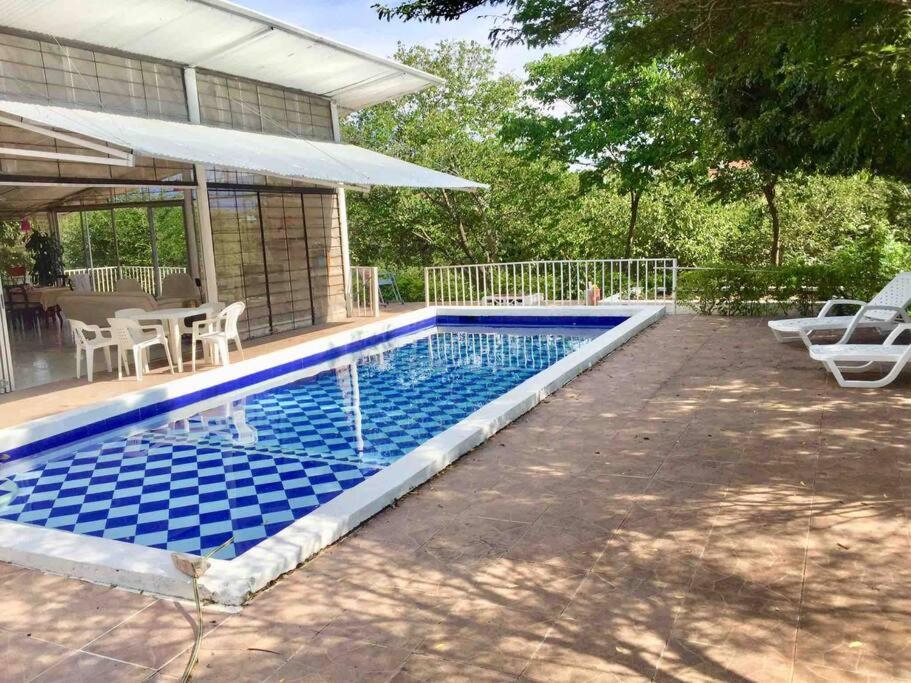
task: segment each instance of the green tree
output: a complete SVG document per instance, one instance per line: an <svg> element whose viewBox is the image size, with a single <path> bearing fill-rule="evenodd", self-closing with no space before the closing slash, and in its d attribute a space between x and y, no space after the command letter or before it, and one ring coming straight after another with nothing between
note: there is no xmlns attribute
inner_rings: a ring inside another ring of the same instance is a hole
<svg viewBox="0 0 911 683"><path fill-rule="evenodd" d="M763 0L471 0L405 0L394 6L377 6L381 16L423 20L451 20L484 5L504 8L511 22L499 24L491 37L502 42L522 42L532 45L554 44L571 31L582 31L613 46L613 58L644 62L677 54L692 64L703 88L712 98L716 117L744 152L763 150L769 155L785 153L768 165L756 155L743 153L739 158L754 161L763 173L780 175L783 169L848 174L864 169L906 180L911 179L911 117L907 114L911 92L911 3L907 0L791 0L782 3Z"/></svg>
<svg viewBox="0 0 911 683"><path fill-rule="evenodd" d="M684 174L684 167L697 161L706 122L699 112L697 93L674 61L629 65L615 61L603 46L582 48L561 56L548 56L527 66L529 76L527 92L533 101L518 114L508 118L504 131L505 138L518 144L523 152L534 157L545 154L586 169L587 185L603 185L609 177L614 179L617 190L629 199L628 229L623 252L627 258L632 253L640 202L643 194L660 179Z"/></svg>
<svg viewBox="0 0 911 683"><path fill-rule="evenodd" d="M578 179L560 163L545 158L529 161L509 149L499 137L501 116L517 109L520 101L520 83L508 76L495 76L492 50L471 42L443 42L435 47L398 48L395 59L446 78L444 85L371 108L352 116L346 123L345 140L419 164L490 184L490 192L469 193L444 190L414 191L376 188L366 195L349 194L349 217L353 257L362 262L424 265L436 263L481 262L538 256L537 249L554 242L552 232L578 193Z"/></svg>
<svg viewBox="0 0 911 683"><path fill-rule="evenodd" d="M31 267L30 258L27 252L19 221L15 220L0 220L0 278L6 278L8 269L25 266L27 270Z"/></svg>

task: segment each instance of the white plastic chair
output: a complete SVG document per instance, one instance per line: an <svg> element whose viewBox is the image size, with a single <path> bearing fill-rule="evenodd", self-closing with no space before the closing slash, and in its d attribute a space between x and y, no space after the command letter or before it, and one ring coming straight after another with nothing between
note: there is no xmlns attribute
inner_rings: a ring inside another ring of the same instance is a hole
<svg viewBox="0 0 911 683"><path fill-rule="evenodd" d="M193 318L203 314L208 319L212 318L226 307L222 302L212 302L198 306L194 315L187 318L180 319L178 324L181 336L193 334L193 323L203 321L193 321ZM192 322L190 324L186 323L188 319Z"/></svg>
<svg viewBox="0 0 911 683"><path fill-rule="evenodd" d="M845 331L838 343L846 345L856 330L863 328L873 328L882 332L892 330L900 322L911 322L906 310L911 303L911 272L902 272L897 275L868 303L858 300L833 299L827 302L816 317L775 320L768 323L769 327L779 342L802 340L808 348L812 347L811 335L816 332ZM852 305L861 306L854 316L829 316L829 311L836 305Z"/></svg>
<svg viewBox="0 0 911 683"><path fill-rule="evenodd" d="M129 373L128 351L132 353L137 381L141 381L143 370L148 371L148 352L151 347L160 344L164 347L169 369L173 375L174 369L167 339L162 325L152 325L142 326L136 320L121 318L109 318L108 321L111 326L112 335L118 347L118 378L122 378L122 367L125 363Z"/></svg>
<svg viewBox="0 0 911 683"><path fill-rule="evenodd" d="M138 314L146 313L147 311L141 308L127 308L123 309L119 309L115 311L115 317L128 316L132 316Z"/></svg>
<svg viewBox="0 0 911 683"><path fill-rule="evenodd" d="M877 388L885 386L895 380L911 359L911 345L899 345L894 343L902 333L911 331L911 324L903 323L896 326L882 344L842 344L814 345L810 347L810 356L815 360L821 361L833 375L840 386L851 388ZM844 378L844 373L864 372L876 364L892 365L886 375L877 380L849 380Z"/></svg>
<svg viewBox="0 0 911 683"><path fill-rule="evenodd" d="M78 320L70 320L71 327L76 348L76 378L79 379L81 375L81 357L85 352L86 362L86 371L87 379L91 383L93 379L94 352L98 349L103 349L108 373L112 371L110 347L118 345L111 335L111 330L102 328L96 325L90 325Z"/></svg>
<svg viewBox="0 0 911 683"><path fill-rule="evenodd" d="M233 341L243 360L244 355L237 327L238 319L245 309L245 302L235 302L225 308L214 317L193 323L193 331L191 357L191 365L194 373L196 369L196 348L197 342L202 342L204 354L208 346L218 355L213 355L213 362L220 362L224 365L230 364L228 349L228 342Z"/></svg>

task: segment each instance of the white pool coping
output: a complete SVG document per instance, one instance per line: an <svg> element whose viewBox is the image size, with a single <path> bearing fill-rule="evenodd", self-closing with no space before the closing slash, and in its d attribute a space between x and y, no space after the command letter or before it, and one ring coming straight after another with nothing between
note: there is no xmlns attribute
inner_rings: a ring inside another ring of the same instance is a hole
<svg viewBox="0 0 911 683"><path fill-rule="evenodd" d="M209 570L200 580L200 591L205 600L225 605L240 605L279 576L291 570L451 464L566 383L666 314L663 306L616 306L588 307L531 307L505 308L429 307L341 332L207 372L113 398L91 407L79 408L0 430L0 452L66 432L92 421L112 418L126 411L210 387L302 357L403 328L440 315L515 316L625 316L626 320L481 408L354 487L346 491L232 560L213 559ZM0 519L0 560L45 571L162 595L191 599L192 582L174 568L169 551ZM275 379L240 390L227 392L205 402L223 403L234 393L247 393L281 381ZM304 372L311 375L339 364L343 357L308 367ZM200 404L184 409L196 413Z"/></svg>

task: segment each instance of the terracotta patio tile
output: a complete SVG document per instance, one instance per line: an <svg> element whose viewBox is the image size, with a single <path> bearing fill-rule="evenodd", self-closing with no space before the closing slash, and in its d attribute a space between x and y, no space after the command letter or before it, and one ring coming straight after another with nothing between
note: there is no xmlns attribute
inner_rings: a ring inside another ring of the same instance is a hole
<svg viewBox="0 0 911 683"><path fill-rule="evenodd" d="M664 653L655 676L654 681L761 681L765 683L788 683L791 679L791 656L782 656L777 653L770 654L762 649L754 650L700 645L672 638Z"/></svg>
<svg viewBox="0 0 911 683"><path fill-rule="evenodd" d="M457 562L465 560L475 560L503 556L518 541L528 528L528 523L466 514L432 537L419 551L419 555L428 554L443 562Z"/></svg>
<svg viewBox="0 0 911 683"><path fill-rule="evenodd" d="M543 618L554 618L560 615L573 598L585 576L585 571L555 563L531 563L501 558L482 562L474 567L470 575L451 582L451 604L454 610L471 611L502 607L524 612Z"/></svg>
<svg viewBox="0 0 911 683"><path fill-rule="evenodd" d="M588 496L589 486L566 488L557 498L556 502L551 503L535 523L561 529L573 529L578 525L598 527L602 532L613 532L623 520L638 498L637 490L642 490L648 481L631 481L629 490L621 490L598 497Z"/></svg>
<svg viewBox="0 0 911 683"><path fill-rule="evenodd" d="M4 631L0 631L0 679L14 683L24 683L31 680L39 674L73 653L70 649L23 635Z"/></svg>
<svg viewBox="0 0 911 683"><path fill-rule="evenodd" d="M193 680L207 680L222 681L229 677L236 681L262 680L278 669L305 643L314 637L314 630L292 624L274 622L248 615L242 613L209 632L203 639L197 664L193 673ZM179 657L163 668L162 673L169 676L180 676L186 664L184 657Z"/></svg>
<svg viewBox="0 0 911 683"><path fill-rule="evenodd" d="M444 680L451 683L496 683L515 680L514 676L472 665L465 662L451 660L425 654L416 653L409 656L399 671L391 680L395 683L414 683L420 681L440 681Z"/></svg>
<svg viewBox="0 0 911 683"><path fill-rule="evenodd" d="M735 463L721 460L714 460L698 456L690 457L668 457L654 476L658 480L688 483L697 483L723 485L727 483L733 475Z"/></svg>
<svg viewBox="0 0 911 683"><path fill-rule="evenodd" d="M613 619L596 619L579 622L569 619L561 619L554 626L523 672L523 679L539 681L614 681L651 680L665 645L669 623L650 624L634 611L635 616L622 618L615 614Z"/></svg>
<svg viewBox="0 0 911 683"><path fill-rule="evenodd" d="M321 632L323 634L358 640L377 645L413 650L423 641L429 629L446 617L448 610L442 606L436 609L419 607L408 599L400 601L389 601L382 605L358 606L346 611L331 621Z"/></svg>
<svg viewBox="0 0 911 683"><path fill-rule="evenodd" d="M514 488L505 492L495 489L478 496L474 502L467 507L463 514L467 515L511 522L531 523L535 521L554 499L549 495L541 495L534 491L522 490L517 492ZM446 534L448 528L441 533Z"/></svg>
<svg viewBox="0 0 911 683"><path fill-rule="evenodd" d="M455 608L447 619L430 628L420 647L420 652L448 659L462 661L499 673L515 676L521 673L549 630L552 621L534 615L495 605L482 607L468 606L464 608Z"/></svg>
<svg viewBox="0 0 911 683"><path fill-rule="evenodd" d="M182 603L162 599L135 614L115 628L83 648L87 652L117 659L145 667L158 668L192 647L197 628L195 608ZM203 613L203 633L208 632L228 616L225 612L208 610Z"/></svg>
<svg viewBox="0 0 911 683"><path fill-rule="evenodd" d="M798 661L793 668L792 683L894 683L900 680L888 677L859 674L820 665L816 663L808 664Z"/></svg>
<svg viewBox="0 0 911 683"><path fill-rule="evenodd" d="M570 570L574 569L584 571L590 569L600 557L613 534L613 528L608 524L597 524L580 520L573 525L562 525L556 526L544 523L539 520L530 526L524 535L506 553L505 558L525 562L550 564ZM618 524L622 518L618 514L616 518Z"/></svg>
<svg viewBox="0 0 911 683"><path fill-rule="evenodd" d="M867 676L911 678L911 599L906 588L901 595L891 595L886 591L871 591L866 587L855 588L850 583L835 584L812 582L808 579L802 603L800 628L797 641L796 660L808 666L824 666Z"/></svg>
<svg viewBox="0 0 911 683"><path fill-rule="evenodd" d="M336 681L340 683L352 683L388 681L401 667L409 655L409 650L382 646L327 634L322 634L306 644L286 663L267 680L289 683L297 681Z"/></svg>
<svg viewBox="0 0 911 683"><path fill-rule="evenodd" d="M392 546L400 546L405 549L417 549L439 531L452 522L452 516L441 510L435 513L425 505L407 504L403 502L394 509L385 511L372 519L357 532L357 536L369 538L371 541L380 543L387 550ZM471 502L466 501L466 507Z"/></svg>
<svg viewBox="0 0 911 683"><path fill-rule="evenodd" d="M625 552L647 556L663 554L668 557L674 557L679 559L700 557L708 541L716 508L713 504L702 509L696 507L684 510L664 506L654 509L641 509L637 504L614 534L614 548L622 548ZM607 556L612 554L608 548Z"/></svg>
<svg viewBox="0 0 911 683"><path fill-rule="evenodd" d="M672 508L676 510L709 510L723 501L726 492L723 487L713 484L706 484L690 482L667 482L653 478L649 483L637 505L638 508L655 510L665 508Z"/></svg>
<svg viewBox="0 0 911 683"><path fill-rule="evenodd" d="M108 683L129 683L135 681L143 681L154 674L154 670L82 652L78 652L62 660L34 679L34 683L97 683L101 681Z"/></svg>
<svg viewBox="0 0 911 683"><path fill-rule="evenodd" d="M590 475L621 475L641 477L650 477L654 475L665 460L665 455L653 453L633 453L608 447L603 452L600 458L592 462L584 472Z"/></svg>
<svg viewBox="0 0 911 683"><path fill-rule="evenodd" d="M34 637L77 649L118 625L132 614L153 602L153 598L98 585L30 571L13 574L9 579L0 582L0 628L22 634L29 633Z"/></svg>

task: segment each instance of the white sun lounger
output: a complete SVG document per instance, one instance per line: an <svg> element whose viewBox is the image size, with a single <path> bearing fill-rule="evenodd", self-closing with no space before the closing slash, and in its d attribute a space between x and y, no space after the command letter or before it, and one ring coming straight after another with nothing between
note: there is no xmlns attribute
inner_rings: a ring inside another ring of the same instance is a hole
<svg viewBox="0 0 911 683"><path fill-rule="evenodd" d="M872 328L881 331L890 331L900 322L911 322L906 310L911 302L911 272L902 272L897 275L868 303L857 300L834 299L827 302L816 317L774 320L769 321L768 325L779 342L785 342L802 340L809 349L813 345L810 336L816 332L834 332L845 330L838 344L846 344L857 329ZM861 306L853 316L829 316L829 312L834 306L842 304Z"/></svg>
<svg viewBox="0 0 911 683"><path fill-rule="evenodd" d="M893 343L903 332L911 331L911 324L903 323L897 325L882 344L844 344L814 345L810 347L810 356L815 360L821 361L834 376L840 386L854 388L874 388L886 386L896 378L911 358L911 345L901 345ZM886 375L877 380L846 380L843 373L862 372L868 370L877 364L892 365Z"/></svg>

